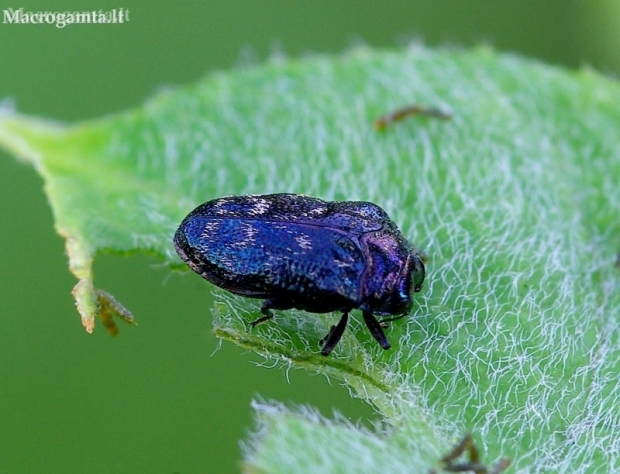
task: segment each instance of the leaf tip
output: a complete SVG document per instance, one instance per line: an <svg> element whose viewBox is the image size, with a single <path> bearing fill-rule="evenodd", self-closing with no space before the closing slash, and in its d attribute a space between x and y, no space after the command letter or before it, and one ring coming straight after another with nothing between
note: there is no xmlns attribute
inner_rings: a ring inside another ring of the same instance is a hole
<svg viewBox="0 0 620 474"><path fill-rule="evenodd" d="M118 328L113 318L115 315L130 324L135 324L135 320L131 312L109 293L103 290L95 288L93 284L92 260L92 252L81 239L67 236L66 247L69 258L69 266L71 271L79 280L72 292L78 311L81 316L82 323L87 333L92 334L94 330L96 316L100 318L108 333L114 336L118 334Z"/></svg>
<svg viewBox="0 0 620 474"><path fill-rule="evenodd" d="M95 317L99 312L99 306L96 296L95 298L94 288L91 280L85 279L81 279L74 287L72 293L73 297L74 297L77 309L81 316L82 325L83 325L87 333L92 334L95 326Z"/></svg>

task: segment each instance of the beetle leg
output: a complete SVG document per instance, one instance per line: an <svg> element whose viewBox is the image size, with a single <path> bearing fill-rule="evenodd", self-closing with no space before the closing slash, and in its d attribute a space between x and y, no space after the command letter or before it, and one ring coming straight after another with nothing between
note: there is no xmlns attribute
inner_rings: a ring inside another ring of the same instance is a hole
<svg viewBox="0 0 620 474"><path fill-rule="evenodd" d="M271 310L274 306L274 300L266 300L263 304L261 308L261 314L265 315L251 322L251 326L254 327L259 324L269 320L269 319L273 318L273 314Z"/></svg>
<svg viewBox="0 0 620 474"><path fill-rule="evenodd" d="M261 308L261 314L265 315L251 322L251 326L254 327L259 324L269 320L273 317L272 309L285 310L295 308L295 303L288 300L284 300L268 299L263 304Z"/></svg>
<svg viewBox="0 0 620 474"><path fill-rule="evenodd" d="M382 329L380 324L373 314L367 311L363 311L363 317L366 324L369 330L372 335L377 341L383 349L389 349L391 346L384 333Z"/></svg>
<svg viewBox="0 0 620 474"><path fill-rule="evenodd" d="M337 325L331 327L329 332L320 342L324 344L321 350L321 354L325 356L329 355L340 340L347 325L348 321L348 312L344 312L340 320Z"/></svg>

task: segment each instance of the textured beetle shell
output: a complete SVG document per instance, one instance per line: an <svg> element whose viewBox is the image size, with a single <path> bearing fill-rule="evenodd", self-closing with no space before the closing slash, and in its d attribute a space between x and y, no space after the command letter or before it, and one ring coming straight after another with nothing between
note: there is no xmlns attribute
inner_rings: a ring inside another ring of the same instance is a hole
<svg viewBox="0 0 620 474"><path fill-rule="evenodd" d="M198 207L184 219L174 237L175 247L180 257L196 272L216 285L239 295L272 300L274 308L295 308L320 313L338 310L346 312L356 308L378 315L403 314L411 309L410 290L419 291L424 277L424 266L417 251L411 247L395 225L381 208L369 202L330 202L295 194L236 196L212 200Z"/></svg>

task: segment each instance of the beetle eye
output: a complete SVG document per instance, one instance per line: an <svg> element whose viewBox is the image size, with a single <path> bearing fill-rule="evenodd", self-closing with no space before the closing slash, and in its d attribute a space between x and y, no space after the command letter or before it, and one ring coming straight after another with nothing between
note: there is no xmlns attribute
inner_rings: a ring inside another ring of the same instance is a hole
<svg viewBox="0 0 620 474"><path fill-rule="evenodd" d="M412 270L412 281L413 291L417 292L421 291L425 277L425 269L424 264L421 258L417 254L414 258L414 266Z"/></svg>

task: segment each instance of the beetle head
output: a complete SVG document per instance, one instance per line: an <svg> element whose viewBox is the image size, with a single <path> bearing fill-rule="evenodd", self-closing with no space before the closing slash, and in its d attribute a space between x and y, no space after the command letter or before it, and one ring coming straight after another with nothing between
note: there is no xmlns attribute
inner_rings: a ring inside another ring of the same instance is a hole
<svg viewBox="0 0 620 474"><path fill-rule="evenodd" d="M411 310L413 303L412 294L421 290L425 276L425 268L422 258L418 252L399 242L399 245L390 248L385 245L378 246L370 242L368 247L370 252L367 270L363 284L363 299L361 308L378 315L401 315L406 314Z"/></svg>
<svg viewBox="0 0 620 474"><path fill-rule="evenodd" d="M410 252L404 265L402 266L401 271L387 276L382 289L375 312L378 314L401 315L407 314L411 311L413 304L413 293L421 291L423 282L425 277L425 268L421 259L417 253Z"/></svg>

